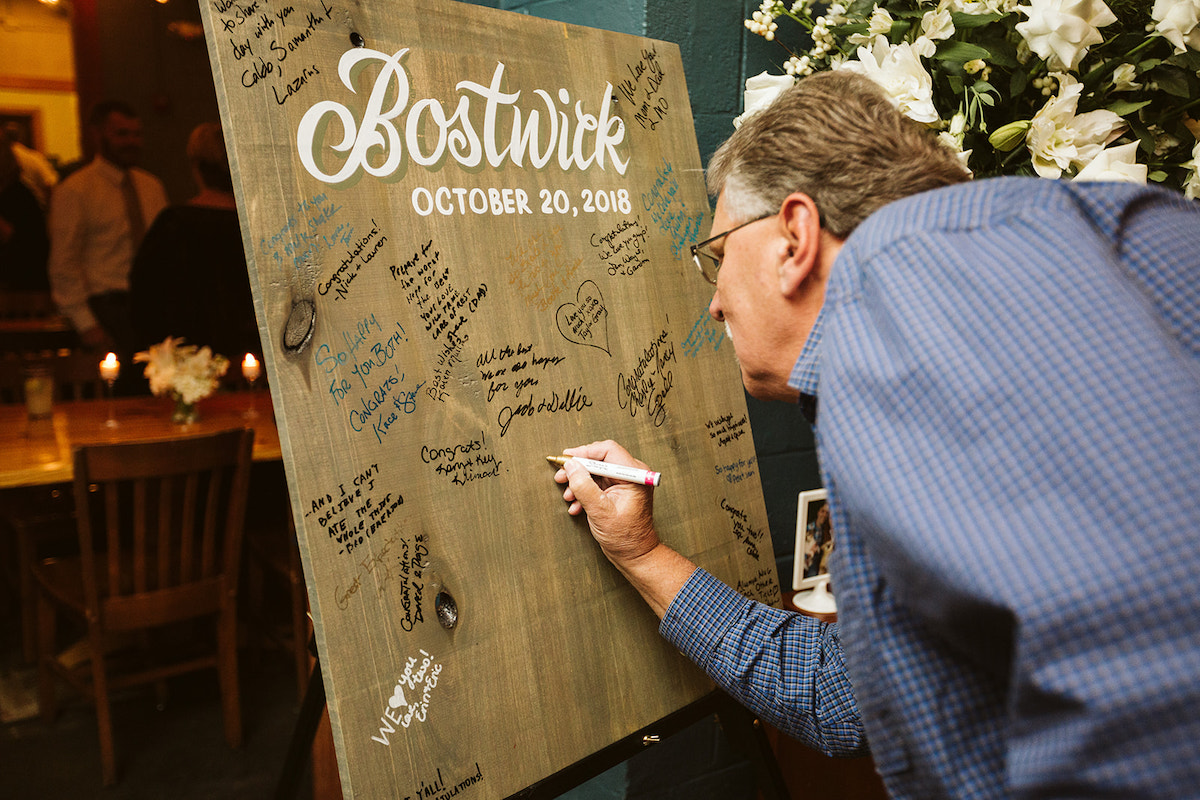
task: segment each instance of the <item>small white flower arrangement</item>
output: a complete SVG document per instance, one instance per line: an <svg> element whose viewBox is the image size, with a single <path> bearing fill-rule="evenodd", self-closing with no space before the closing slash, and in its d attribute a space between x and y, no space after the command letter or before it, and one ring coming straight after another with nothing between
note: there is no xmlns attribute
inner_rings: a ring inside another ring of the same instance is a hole
<svg viewBox="0 0 1200 800"><path fill-rule="evenodd" d="M765 0L745 26L787 50L783 76L758 76L747 82L746 112L762 108L795 78L827 69L850 69L872 78L907 116L934 129L976 176L1025 175L1082 180L1152 181L1183 191L1188 198L1200 196L1200 125L1192 116L1200 116L1200 0L957 0L842 0L835 2Z"/></svg>
<svg viewBox="0 0 1200 800"><path fill-rule="evenodd" d="M197 402L211 395L218 387L220 378L226 373L230 362L225 356L213 353L208 346L187 345L182 338L167 337L164 341L134 355L134 362L145 362L144 375L149 381L151 391L155 396L170 395L176 402L178 416L182 410L194 418L194 407Z"/></svg>

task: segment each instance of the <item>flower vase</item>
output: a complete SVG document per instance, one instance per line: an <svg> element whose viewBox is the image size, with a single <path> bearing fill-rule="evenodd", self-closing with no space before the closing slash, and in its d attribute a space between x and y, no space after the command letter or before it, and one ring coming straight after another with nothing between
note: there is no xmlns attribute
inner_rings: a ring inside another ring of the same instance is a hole
<svg viewBox="0 0 1200 800"><path fill-rule="evenodd" d="M197 421L199 417L197 404L185 402L180 394L173 395L175 403L173 412L171 418L174 423L181 425L186 425L191 424Z"/></svg>

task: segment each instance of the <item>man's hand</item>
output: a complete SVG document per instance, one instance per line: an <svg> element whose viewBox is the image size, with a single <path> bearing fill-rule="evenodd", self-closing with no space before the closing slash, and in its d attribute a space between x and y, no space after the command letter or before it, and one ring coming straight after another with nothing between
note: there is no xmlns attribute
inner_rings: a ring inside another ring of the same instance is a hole
<svg viewBox="0 0 1200 800"><path fill-rule="evenodd" d="M653 488L594 476L579 464L569 460L554 476L555 482L569 484L563 495L572 516L586 512L592 534L609 560L623 573L661 619L672 599L695 569L695 565L660 541L653 523ZM565 456L579 456L644 469L648 467L615 442L609 440L563 450Z"/></svg>
<svg viewBox="0 0 1200 800"><path fill-rule="evenodd" d="M570 483L563 496L569 504L568 510L573 516L585 512L593 535L610 560L617 565L637 558L652 550L659 542L652 520L653 488L592 475L584 468L570 459L554 476L558 483ZM634 458L616 442L609 440L564 450L565 456L578 456L643 469L649 466Z"/></svg>

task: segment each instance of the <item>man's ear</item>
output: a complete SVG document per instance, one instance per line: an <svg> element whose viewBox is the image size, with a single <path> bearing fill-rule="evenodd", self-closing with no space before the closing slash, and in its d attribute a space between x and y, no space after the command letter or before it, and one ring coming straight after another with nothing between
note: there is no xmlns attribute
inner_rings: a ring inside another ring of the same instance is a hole
<svg viewBox="0 0 1200 800"><path fill-rule="evenodd" d="M821 240L820 215L812 198L804 193L797 192L788 196L781 205L780 216L787 243L787 251L778 271L780 290L785 297L794 297L818 263Z"/></svg>

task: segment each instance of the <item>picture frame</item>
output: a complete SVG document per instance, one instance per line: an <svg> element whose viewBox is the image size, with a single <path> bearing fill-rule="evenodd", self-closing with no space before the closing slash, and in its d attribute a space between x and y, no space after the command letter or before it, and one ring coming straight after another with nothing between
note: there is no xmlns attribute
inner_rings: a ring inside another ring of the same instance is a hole
<svg viewBox="0 0 1200 800"><path fill-rule="evenodd" d="M834 540L830 517L826 490L822 488L801 492L798 499L797 520L792 585L796 592L814 589L822 582L828 580L828 561L834 545Z"/></svg>

